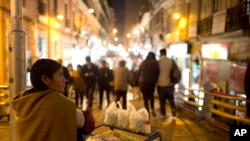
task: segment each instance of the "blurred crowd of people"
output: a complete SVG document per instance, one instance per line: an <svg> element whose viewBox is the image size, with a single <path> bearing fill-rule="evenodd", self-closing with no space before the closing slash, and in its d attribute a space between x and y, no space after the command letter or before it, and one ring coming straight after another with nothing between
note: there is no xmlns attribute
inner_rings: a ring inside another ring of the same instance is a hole
<svg viewBox="0 0 250 141"><path fill-rule="evenodd" d="M127 93L130 86L134 88L134 95L142 95L144 106L152 116L156 116L154 106L154 92L157 87L158 96L160 103L160 110L162 118L165 118L166 114L166 101L168 98L172 112L172 116L175 116L176 109L174 101L174 85L172 82L170 77L173 60L166 57L166 50L162 49L160 52L160 59L156 61L156 57L153 52L149 52L147 56L138 67L138 69L129 70L125 60L120 60L118 66L112 70L108 66L105 60L101 60L100 66L92 62L89 56L85 58L86 63L82 65L78 65L75 71L70 63L67 67L62 65L62 60L42 59L37 60L32 66L30 70L30 78L32 87L17 94L12 100L13 109L16 111L17 121L16 125L19 141L27 141L35 139L38 140L72 140L83 141L85 137L89 135L95 128L95 120L91 112L95 93L99 93L99 108L102 109L103 105L103 97L105 92L108 106L111 101L110 97L111 93L115 102L122 100L122 108L127 109ZM83 107L84 96L87 100L87 108L83 110L82 105ZM74 95L75 101L70 100L74 91ZM27 128L32 129L28 134L25 132Z"/></svg>
<svg viewBox="0 0 250 141"><path fill-rule="evenodd" d="M75 103L78 108L82 108L84 99L85 97L87 100L87 109L92 110L94 96L95 92L99 94L99 109L102 109L103 104L103 100L104 94L106 94L107 106L109 105L111 100L111 96L118 101L121 98L126 99L126 94L130 83L132 78L132 74L126 66L126 61L122 59L119 63L119 67L113 70L109 68L108 64L107 64L106 60L101 60L99 65L92 62L90 57L88 55L85 59L86 63L82 65L78 64L76 70L74 70L72 64L69 64L67 67L63 66L64 70L64 76L67 80L64 94L66 97L75 98ZM116 92L116 98L114 96ZM126 105L124 102L124 107Z"/></svg>
<svg viewBox="0 0 250 141"><path fill-rule="evenodd" d="M68 64L67 69L64 69L64 76L67 80L66 84L67 84L64 94L66 97L75 98L75 103L78 108L82 108L83 104L84 98L86 98L87 104L87 109L91 111L93 105L94 95L98 94L99 100L98 98L99 109L103 109L103 99L105 94L107 106L109 105L111 100L116 101L122 101L122 108L126 110L127 102L127 93L130 87L135 98L142 98L144 103L145 108L154 116L156 116L154 105L154 100L155 90L157 90L158 96L160 102L161 112L161 116L164 118L166 115L166 108L165 110L166 101L168 99L172 110L172 115L176 115L175 111L176 107L175 106L173 92L174 94L174 85L171 81L170 75L171 71L172 63L172 59L167 58L165 49L160 50L160 55L159 60L157 60L154 52L149 52L145 59L138 66L132 67L131 71L127 66L126 68L126 60L120 60L118 66L111 70L106 60L101 60L99 64L93 63L88 55L85 59L86 63L81 65L77 65L76 71L73 69L72 64Z"/></svg>

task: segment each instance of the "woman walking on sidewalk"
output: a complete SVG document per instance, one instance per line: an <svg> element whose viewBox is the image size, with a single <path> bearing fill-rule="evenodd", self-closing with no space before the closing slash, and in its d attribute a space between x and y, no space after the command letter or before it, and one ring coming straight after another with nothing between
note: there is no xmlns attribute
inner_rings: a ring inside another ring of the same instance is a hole
<svg viewBox="0 0 250 141"><path fill-rule="evenodd" d="M153 52L149 52L146 58L141 64L139 68L139 72L138 74L139 78L138 80L140 89L143 95L144 105L148 112L150 113L149 106L149 101L152 115L155 116L156 116L154 109L154 94L155 88L159 74L159 66L157 61L156 60L155 55Z"/></svg>

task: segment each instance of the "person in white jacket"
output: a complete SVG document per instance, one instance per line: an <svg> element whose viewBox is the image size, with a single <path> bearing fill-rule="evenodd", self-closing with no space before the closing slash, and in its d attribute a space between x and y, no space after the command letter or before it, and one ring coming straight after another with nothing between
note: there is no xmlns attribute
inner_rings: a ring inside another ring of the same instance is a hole
<svg viewBox="0 0 250 141"><path fill-rule="evenodd" d="M170 74L172 66L172 59L166 57L166 55L167 53L165 48L160 50L160 57L158 61L159 65L160 73L158 78L157 85L158 95L160 103L160 108L161 116L162 118L166 118L166 99L169 100L170 105L172 113L172 116L176 117L176 107L174 99L174 84L171 83L171 79Z"/></svg>

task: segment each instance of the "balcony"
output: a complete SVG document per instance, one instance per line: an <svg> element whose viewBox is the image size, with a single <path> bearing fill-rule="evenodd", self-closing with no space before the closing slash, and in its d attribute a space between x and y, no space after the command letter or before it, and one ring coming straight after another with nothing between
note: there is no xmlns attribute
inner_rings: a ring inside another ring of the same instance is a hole
<svg viewBox="0 0 250 141"><path fill-rule="evenodd" d="M199 21L198 24L198 35L205 36L207 36L211 34L212 24L212 18L214 17L211 16L209 17L208 17Z"/></svg>
<svg viewBox="0 0 250 141"><path fill-rule="evenodd" d="M70 27L70 21L71 20L67 19L65 21L65 27L68 28Z"/></svg>
<svg viewBox="0 0 250 141"><path fill-rule="evenodd" d="M246 29L250 27L249 21L250 7L250 2L244 2L234 7L227 9L226 13L225 32L229 32L238 30L239 29ZM198 35L203 36L207 36L212 34L211 29L212 31L213 17L214 16L209 16L211 17L208 17L199 21L198 24Z"/></svg>
<svg viewBox="0 0 250 141"><path fill-rule="evenodd" d="M245 29L249 27L249 22L248 20L249 16L248 16L250 12L250 2L245 2L241 4L231 8L227 10L226 25L226 31L233 31L239 29Z"/></svg>

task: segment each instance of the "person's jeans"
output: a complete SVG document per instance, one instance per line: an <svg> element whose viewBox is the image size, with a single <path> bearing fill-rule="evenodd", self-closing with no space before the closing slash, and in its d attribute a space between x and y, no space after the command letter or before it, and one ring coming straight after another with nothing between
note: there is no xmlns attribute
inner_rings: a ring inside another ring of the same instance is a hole
<svg viewBox="0 0 250 141"><path fill-rule="evenodd" d="M144 106L150 114L149 105L149 100L150 102L150 106L152 111L154 111L154 95L155 85L154 83L150 84L152 83L148 83L144 84L139 84L140 89L142 94L143 94Z"/></svg>
<svg viewBox="0 0 250 141"><path fill-rule="evenodd" d="M93 101L94 94L95 88L95 84L93 85L86 85L85 92L86 95L88 100L88 109L92 109Z"/></svg>
<svg viewBox="0 0 250 141"><path fill-rule="evenodd" d="M107 103L109 106L110 100L110 87L108 86L99 86L99 104L100 108L101 108L103 101L103 96L105 90L106 93Z"/></svg>
<svg viewBox="0 0 250 141"><path fill-rule="evenodd" d="M79 97L80 99L80 104L82 107L83 101L84 92L83 91L75 90L75 103L78 108L79 102Z"/></svg>
<svg viewBox="0 0 250 141"><path fill-rule="evenodd" d="M115 91L116 97L116 98L115 102L119 101L122 96L122 105L123 109L126 109L127 107L127 100L126 102L127 98L127 90L117 90Z"/></svg>
<svg viewBox="0 0 250 141"><path fill-rule="evenodd" d="M166 99L170 100L169 101L172 112L175 110L176 110L175 102L174 97L174 87L172 86L168 86L164 87L160 86L157 86L159 100L160 102L160 107L161 115L165 116L166 114Z"/></svg>

